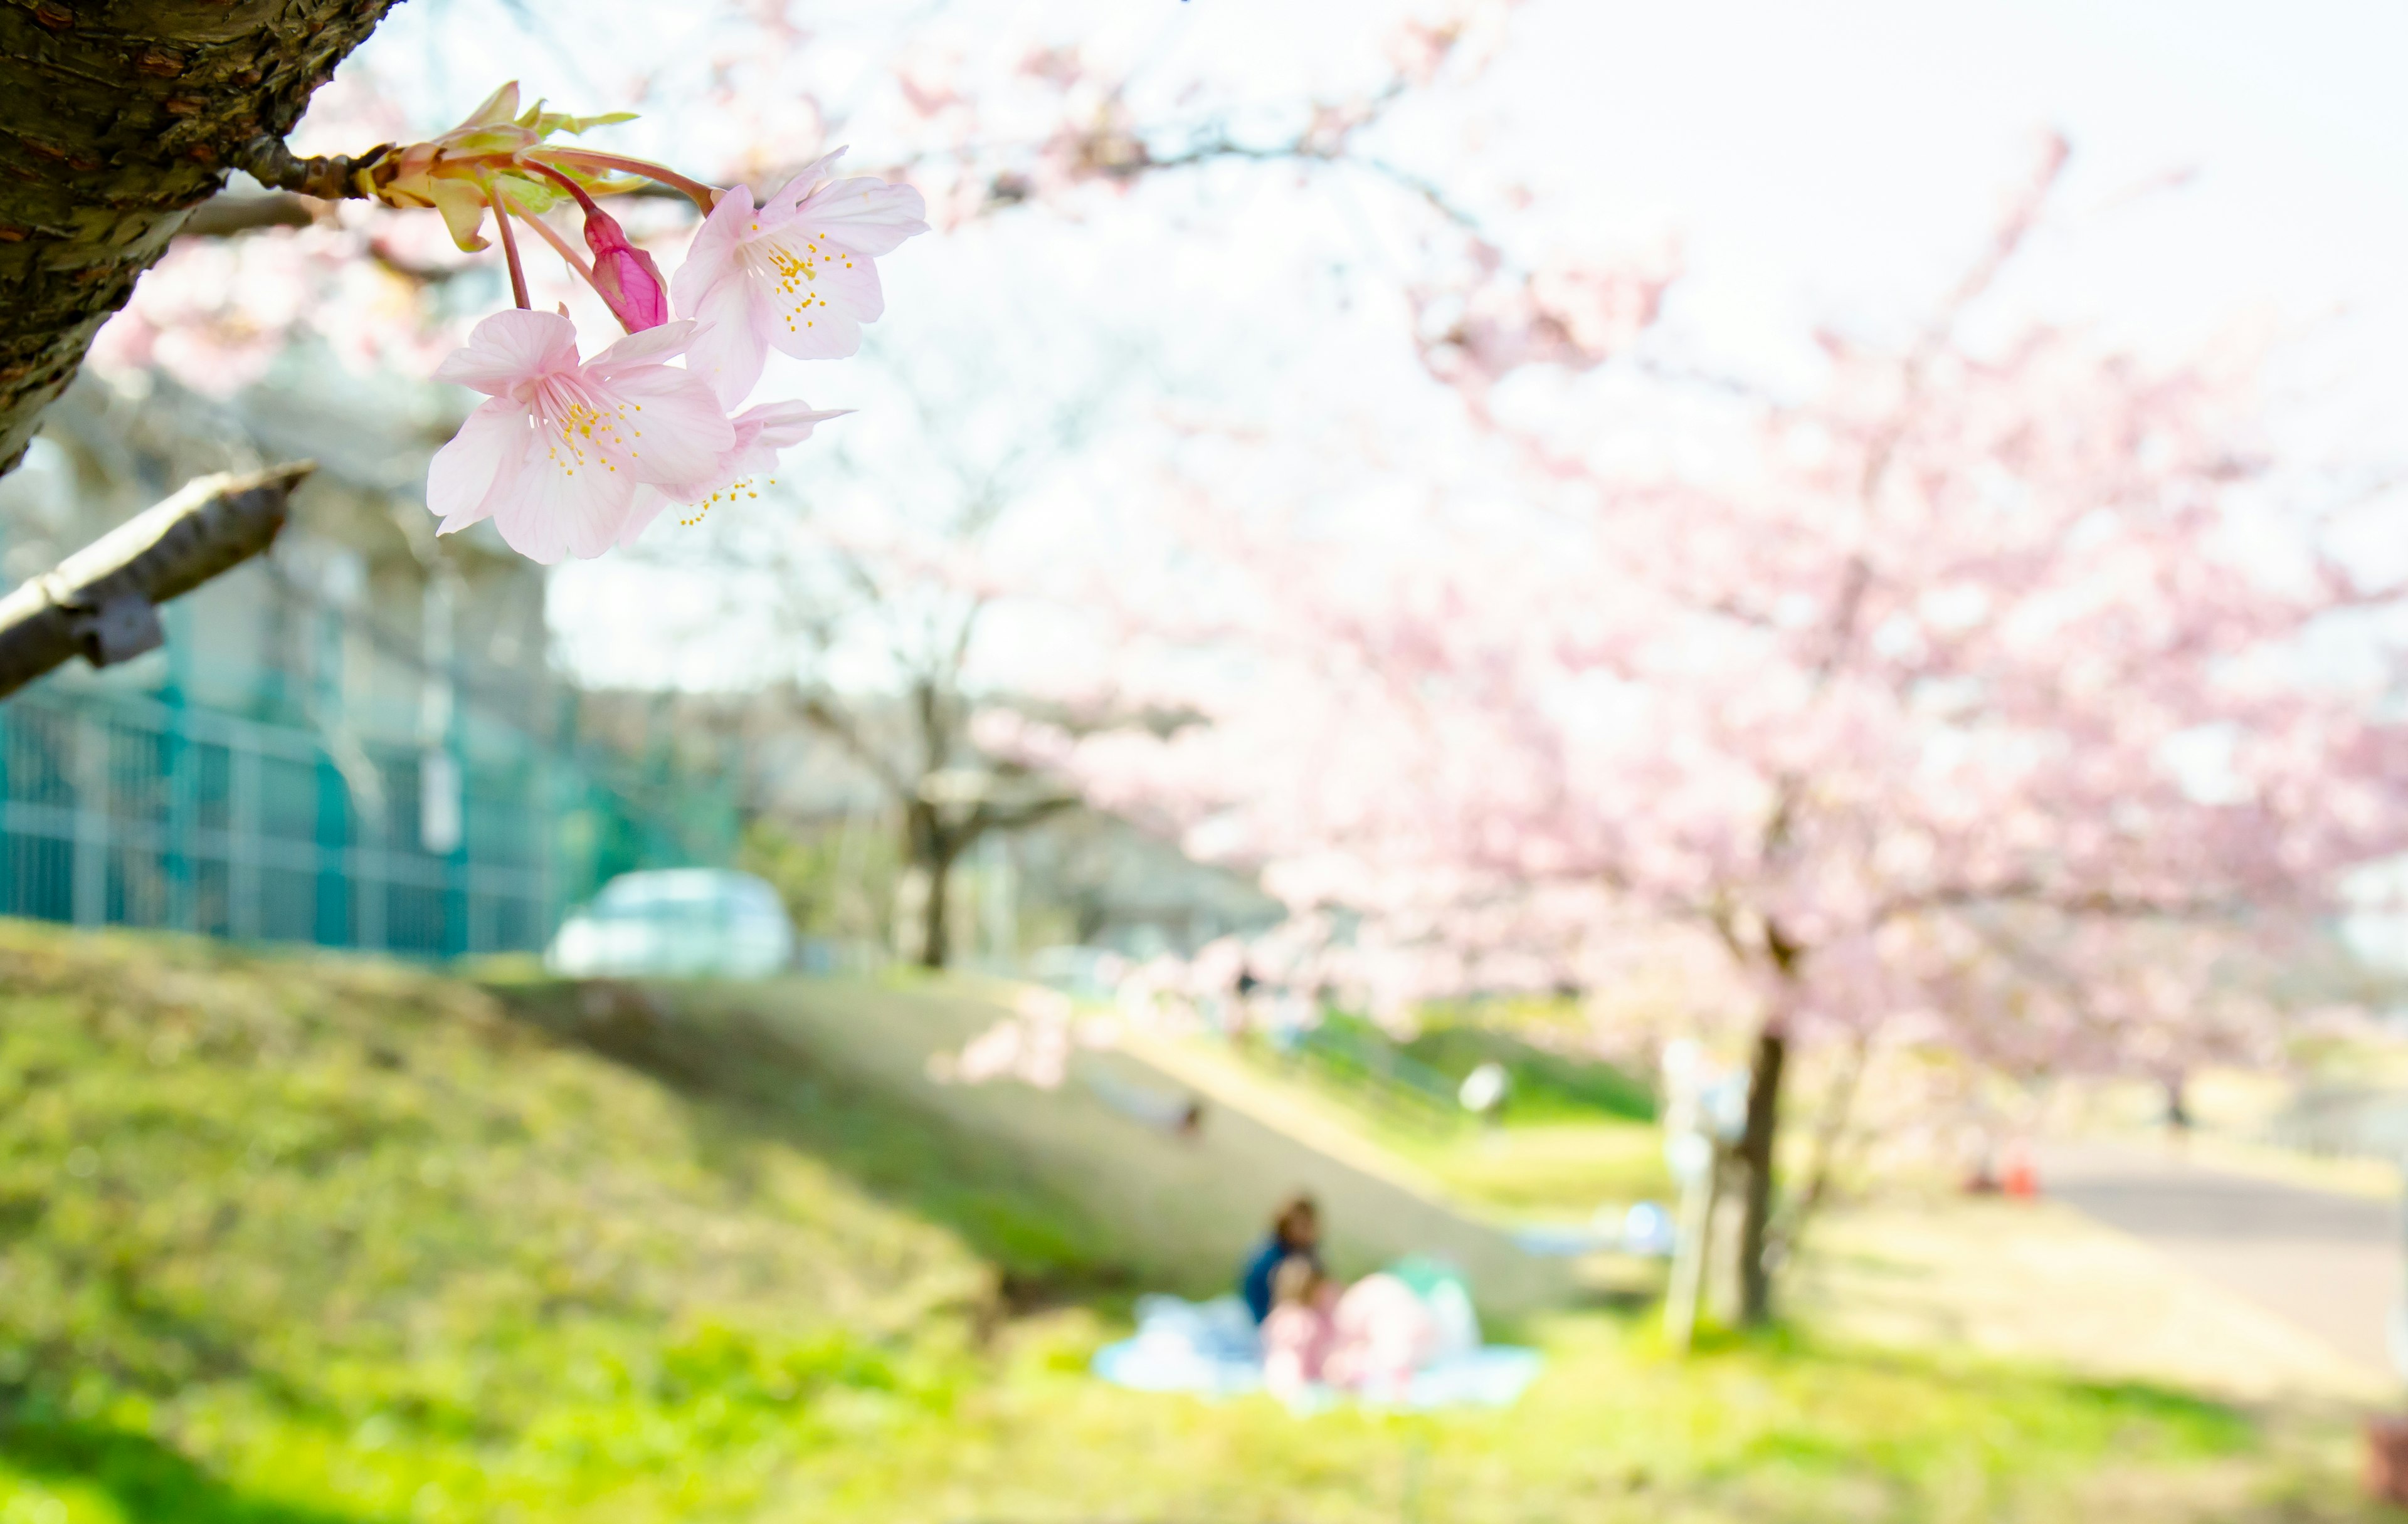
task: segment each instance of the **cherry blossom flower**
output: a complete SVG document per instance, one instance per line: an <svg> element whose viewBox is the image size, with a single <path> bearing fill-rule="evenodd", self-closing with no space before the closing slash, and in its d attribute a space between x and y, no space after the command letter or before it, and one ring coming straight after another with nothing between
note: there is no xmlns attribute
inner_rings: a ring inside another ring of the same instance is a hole
<svg viewBox="0 0 2408 1524"><path fill-rule="evenodd" d="M566 315L512 309L485 318L437 372L438 378L470 387L488 395L430 464L426 500L447 534L490 517L509 547L539 563L596 556L618 541L643 487L687 494L725 479L737 449L737 430L701 378L666 363L688 350L695 325L674 321L626 336L588 361L580 359L573 324Z"/></svg>
<svg viewBox="0 0 2408 1524"><path fill-rule="evenodd" d="M671 502L695 511L681 521L692 525L717 505L757 497L763 473L774 468L781 451L809 439L817 424L844 415L851 409L814 410L802 401L759 405L730 420L735 438L732 455L708 487L681 489L641 488L617 544L631 545Z"/></svg>
<svg viewBox="0 0 2408 1524"><path fill-rule="evenodd" d="M927 229L924 201L918 190L869 177L824 181L824 171L844 150L838 150L808 167L757 206L748 186L722 192L671 284L679 312L706 325L691 350L690 366L711 380L723 401L733 406L757 383L769 346L799 359L840 359L859 350L861 324L882 314L882 294L874 259Z"/></svg>

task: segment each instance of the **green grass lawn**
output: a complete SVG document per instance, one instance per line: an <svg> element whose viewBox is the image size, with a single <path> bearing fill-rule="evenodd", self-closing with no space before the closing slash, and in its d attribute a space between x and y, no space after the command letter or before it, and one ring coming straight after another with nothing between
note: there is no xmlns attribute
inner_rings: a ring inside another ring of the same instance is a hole
<svg viewBox="0 0 2408 1524"><path fill-rule="evenodd" d="M695 1053L671 1018L642 1001L534 987L504 998L434 975L362 961L242 956L201 942L67 933L0 921L0 1524L139 1520L312 1524L377 1520L1860 1520L2353 1518L2343 1431L2243 1413L2153 1388L2088 1384L2035 1369L1844 1348L1793 1332L1673 1361L1654 1346L1647 1318L1577 1309L1533 1323L1550 1371L1512 1412L1413 1417L1344 1410L1300 1421L1263 1399L1212 1404L1106 1389L1082 1374L1090 1351L1125 1328L1126 1280L1109 1232L942 1123L821 1076L765 1035L745 1050ZM1496 1193L1553 1166L1592 1188L1611 1168L1541 1127L1513 1154L1478 1156Z"/></svg>
<svg viewBox="0 0 2408 1524"><path fill-rule="evenodd" d="M1675 1192L1663 1154L1663 1132L1641 1117L1651 1104L1636 1085L1602 1065L1577 1064L1467 1026L1435 1028L1398 1051L1468 1073L1475 1062L1523 1048L1517 1066L1551 1077L1544 1084L1520 1079L1516 1094L1524 1099L1499 1125L1383 1102L1380 1088L1351 1081L1314 1063L1281 1057L1266 1045L1251 1043L1239 1049L1260 1078L1333 1116L1420 1166L1453 1197L1477 1213L1506 1220L1585 1221L1602 1206L1621 1207L1644 1199L1670 1204Z"/></svg>
<svg viewBox="0 0 2408 1524"><path fill-rule="evenodd" d="M1539 1124L1466 1132L1442 1139L1398 1138L1393 1145L1423 1164L1455 1196L1496 1216L1534 1220L1587 1218L1601 1206L1628 1204L1644 1199L1670 1204L1676 1191L1664 1158L1662 1132L1651 1126L1603 1121Z"/></svg>

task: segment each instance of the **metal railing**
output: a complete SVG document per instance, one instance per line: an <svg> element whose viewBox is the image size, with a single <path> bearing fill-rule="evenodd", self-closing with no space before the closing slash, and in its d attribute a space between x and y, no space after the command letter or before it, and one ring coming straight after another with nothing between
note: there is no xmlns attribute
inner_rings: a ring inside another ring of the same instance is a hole
<svg viewBox="0 0 2408 1524"><path fill-rule="evenodd" d="M561 913L556 835L567 789L584 789L584 780L558 777L540 755L502 766L369 742L345 746L338 759L317 733L129 695L38 690L0 706L0 913L82 924L159 927L252 941L290 941L440 956L540 947ZM423 810L457 812L431 833Z"/></svg>
<svg viewBox="0 0 2408 1524"><path fill-rule="evenodd" d="M1274 1049L1286 1066L1313 1075L1390 1123L1419 1131L1451 1132L1467 1124L1468 1117L1456 1100L1456 1085L1444 1075L1396 1048L1330 1021L1295 1031Z"/></svg>

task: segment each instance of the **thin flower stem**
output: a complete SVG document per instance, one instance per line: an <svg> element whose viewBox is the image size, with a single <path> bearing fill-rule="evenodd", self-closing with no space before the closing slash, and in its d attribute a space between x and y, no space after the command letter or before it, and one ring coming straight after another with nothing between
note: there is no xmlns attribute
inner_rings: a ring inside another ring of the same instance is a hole
<svg viewBox="0 0 2408 1524"><path fill-rule="evenodd" d="M684 193L707 214L715 207L719 190L651 162L585 150L569 149L545 149L544 156L564 163L595 168L615 170L650 178ZM525 164L540 166L531 154L522 158Z"/></svg>
<svg viewBox="0 0 2408 1524"><path fill-rule="evenodd" d="M587 214L598 214L600 209L590 194L572 178L552 166L532 159L523 161L527 166L559 183L578 203Z"/></svg>
<svg viewBox="0 0 2408 1524"><path fill-rule="evenodd" d="M505 255L516 305L520 309L531 309L532 306L509 212L499 198L489 195Z"/></svg>
<svg viewBox="0 0 2408 1524"><path fill-rule="evenodd" d="M591 285L595 282L591 264L560 234L539 216L525 214L521 218L552 246L580 277Z"/></svg>

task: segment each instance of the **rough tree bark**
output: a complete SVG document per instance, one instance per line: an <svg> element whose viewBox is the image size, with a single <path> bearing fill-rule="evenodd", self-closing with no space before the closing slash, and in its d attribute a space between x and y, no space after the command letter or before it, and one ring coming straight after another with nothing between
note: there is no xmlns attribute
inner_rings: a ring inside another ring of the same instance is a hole
<svg viewBox="0 0 2408 1524"><path fill-rule="evenodd" d="M1771 1268L1768 1256L1773 1203L1773 1167L1779 1120L1779 1105L1786 1055L1785 1036L1770 1022L1758 1034L1752 1058L1744 1126L1735 1157L1742 1175L1742 1223L1740 1255L1740 1318L1743 1325L1760 1325L1770 1317Z"/></svg>
<svg viewBox="0 0 2408 1524"><path fill-rule="evenodd" d="M282 145L316 89L379 22L396 0L0 0L0 473L15 467L48 406L74 377L98 326L126 301L139 274L157 260L192 210L222 189L229 169L244 168L278 189L328 192L348 175L347 160L296 160Z"/></svg>

